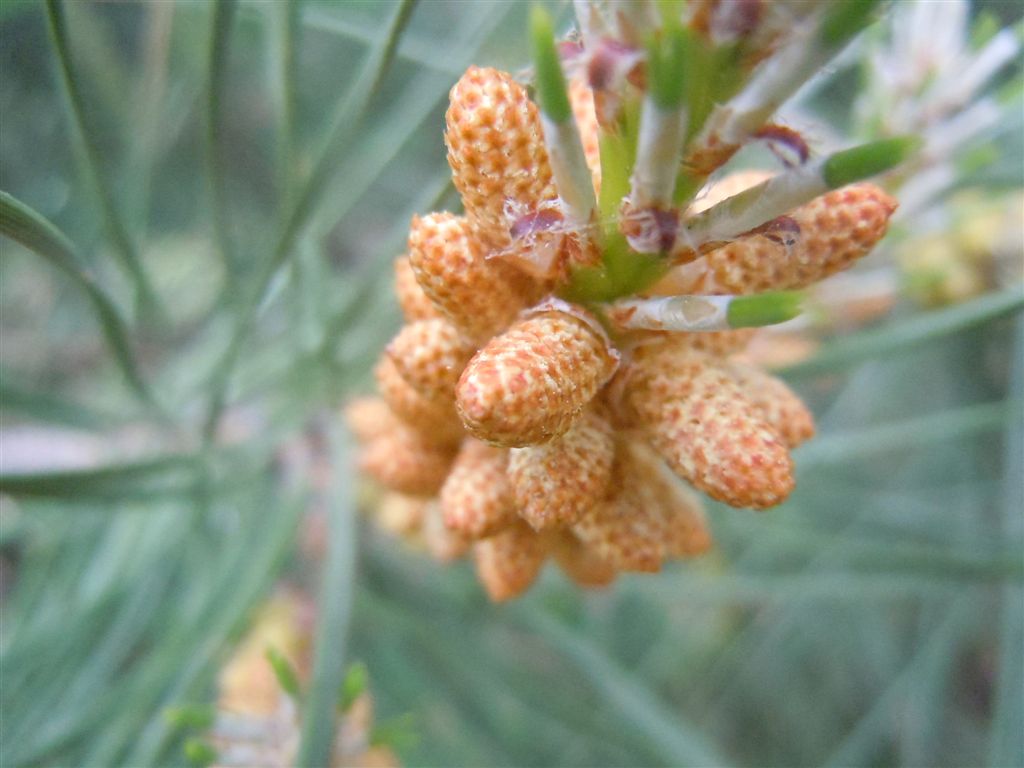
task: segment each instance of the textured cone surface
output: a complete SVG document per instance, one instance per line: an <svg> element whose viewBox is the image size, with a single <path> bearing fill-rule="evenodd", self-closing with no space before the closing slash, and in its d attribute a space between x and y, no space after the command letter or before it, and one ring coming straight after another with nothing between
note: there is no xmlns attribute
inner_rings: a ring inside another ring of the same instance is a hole
<svg viewBox="0 0 1024 768"><path fill-rule="evenodd" d="M667 469L659 456L645 445L634 442L631 446L633 470L636 474L641 495L649 507L657 510L662 519L662 540L663 552L666 557L691 557L705 553L712 545L712 538L699 497Z"/></svg>
<svg viewBox="0 0 1024 768"><path fill-rule="evenodd" d="M553 547L553 555L563 572L575 583L583 587L598 587L607 585L614 581L617 571L607 561L600 558L575 535L569 531L561 531L558 536Z"/></svg>
<svg viewBox="0 0 1024 768"><path fill-rule="evenodd" d="M504 601L520 595L530 587L541 570L550 548L550 542L547 536L535 532L522 522L518 520L514 525L494 536L476 543L473 549L478 577L492 601Z"/></svg>
<svg viewBox="0 0 1024 768"><path fill-rule="evenodd" d="M374 371L379 391L383 399L396 416L407 425L438 442L458 444L462 435L462 428L454 408L453 399L436 398L428 399L414 389L398 371L392 359L386 355L378 363Z"/></svg>
<svg viewBox="0 0 1024 768"><path fill-rule="evenodd" d="M620 439L617 446L616 459L611 483L612 495L584 516L571 530L597 557L604 560L617 570L627 571L655 572L660 570L665 554L665 516L658 499L653 498L649 488L652 476L650 465L634 447L635 440Z"/></svg>
<svg viewBox="0 0 1024 768"><path fill-rule="evenodd" d="M719 356L727 356L745 349L759 329L755 328L743 328L734 330L693 332L643 331L632 334L637 346L660 344L668 342L680 349L684 348L708 353Z"/></svg>
<svg viewBox="0 0 1024 768"><path fill-rule="evenodd" d="M421 496L430 496L436 494L447 476L454 455L450 450L432 443L410 428L399 426L369 443L362 452L360 466L362 470L388 488L406 494Z"/></svg>
<svg viewBox="0 0 1024 768"><path fill-rule="evenodd" d="M439 504L436 500L428 503L425 509L421 531L424 544L432 557L443 562L449 562L457 559L468 551L470 545L470 541L457 532L448 528L444 523Z"/></svg>
<svg viewBox="0 0 1024 768"><path fill-rule="evenodd" d="M506 475L508 460L508 451L490 446L468 438L464 443L441 490L440 501L444 522L450 528L471 539L477 539L493 535L517 521L511 490Z"/></svg>
<svg viewBox="0 0 1024 768"><path fill-rule="evenodd" d="M821 346L821 339L804 331L786 331L772 330L755 334L751 342L735 359L740 360L747 364L769 369L778 369L797 364L810 358Z"/></svg>
<svg viewBox="0 0 1024 768"><path fill-rule="evenodd" d="M664 403L687 394L690 383L705 370L716 365L718 358L702 350L694 349L689 336L698 334L659 334L657 338L636 347L629 364L621 368L609 389L621 393L620 416L624 416L626 426L637 426L644 413L658 410Z"/></svg>
<svg viewBox="0 0 1024 768"><path fill-rule="evenodd" d="M763 417L786 443L788 447L794 448L815 435L815 425L813 416L801 399L780 379L750 366L730 362L728 368L739 384L750 401L760 412Z"/></svg>
<svg viewBox="0 0 1024 768"><path fill-rule="evenodd" d="M396 297L405 320L410 323L420 320L442 317L439 311L420 286L408 258L404 256L395 260L394 264L395 286Z"/></svg>
<svg viewBox="0 0 1024 768"><path fill-rule="evenodd" d="M546 311L521 320L503 334L494 338L474 356L463 372L457 388L458 409L466 429L483 441L512 448L544 442L564 434L581 414L582 410L616 369L617 358L604 337L594 326L580 318L562 311Z"/></svg>
<svg viewBox="0 0 1024 768"><path fill-rule="evenodd" d="M536 530L572 524L602 500L607 493L615 451L613 431L606 419L592 411L587 413L562 436L544 444L511 450L508 469L509 481L519 515Z"/></svg>
<svg viewBox="0 0 1024 768"><path fill-rule="evenodd" d="M690 348L685 339L667 339L665 343L638 348L629 366L615 385L622 390L623 414L632 423L641 426L673 471L716 499L735 506L761 508L780 503L793 488L792 463L786 444L744 392L741 383L720 358Z"/></svg>
<svg viewBox="0 0 1024 768"><path fill-rule="evenodd" d="M595 556L621 571L658 572L663 558L662 537L663 523L659 511L651 508L645 504L642 495L626 476L616 480L616 487L620 489L614 497L603 502L589 512L573 526L573 532Z"/></svg>
<svg viewBox="0 0 1024 768"><path fill-rule="evenodd" d="M509 243L509 226L505 214L506 208L530 211L557 197L545 146L538 109L530 100L525 89L504 72L488 68L470 67L450 92L450 105L446 115L446 143L455 186L461 196L468 218L490 248L505 248Z"/></svg>
<svg viewBox="0 0 1024 768"><path fill-rule="evenodd" d="M387 347L386 353L391 359L397 372L418 392L429 400L439 400L454 403L454 391L461 372L475 351L475 347L465 339L456 328L444 319L438 318L418 321L405 326Z"/></svg>
<svg viewBox="0 0 1024 768"><path fill-rule="evenodd" d="M396 423L396 418L384 400L376 397L361 397L353 400L345 407L344 414L346 422L356 439L361 442L367 442L380 436L390 431Z"/></svg>
<svg viewBox="0 0 1024 768"><path fill-rule="evenodd" d="M507 326L526 303L528 289L533 290L529 280L510 266L497 259L487 259L485 249L473 234L466 218L446 213L436 213L413 218L408 241L410 263L420 286L441 313L472 339L483 340Z"/></svg>
<svg viewBox="0 0 1024 768"><path fill-rule="evenodd" d="M773 290L786 290L803 288L845 269L869 252L886 233L889 219L897 207L897 202L874 184L861 183L835 190L819 197L790 213L789 217L799 229L791 244L766 234L749 234L709 252L702 259L673 271L670 278L675 292L705 294L749 294Z"/></svg>
<svg viewBox="0 0 1024 768"><path fill-rule="evenodd" d="M717 500L739 507L765 508L780 503L791 491L794 483L792 461L784 442L747 398L736 381L719 369L707 368L690 380L681 382L677 393L664 399L652 398L642 404L633 399L633 404L652 444L676 473Z"/></svg>

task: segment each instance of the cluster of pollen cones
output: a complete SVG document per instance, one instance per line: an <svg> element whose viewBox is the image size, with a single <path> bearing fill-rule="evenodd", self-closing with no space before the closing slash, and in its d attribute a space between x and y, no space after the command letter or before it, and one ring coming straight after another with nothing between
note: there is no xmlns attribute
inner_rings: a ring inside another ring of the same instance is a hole
<svg viewBox="0 0 1024 768"><path fill-rule="evenodd" d="M575 265L594 263L594 240L565 217L553 180L538 110L521 84L495 69L470 68L452 90L445 137L454 180L466 213L435 213L412 219L407 254L395 262L395 286L406 324L387 347L375 371L379 396L350 402L347 421L362 444L361 470L394 493L385 497L377 514L387 527L419 536L443 560L471 551L481 582L493 600L511 599L528 588L550 556L580 586L606 585L620 572L656 572L666 559L700 555L713 544L697 490L734 507L767 508L783 501L795 485L791 449L814 434L813 417L783 382L739 360L752 329L691 333L625 330L599 303L583 306L557 298ZM850 265L881 239L896 203L872 184L860 183L827 193L790 213L799 238L754 231L685 259L644 295L739 294L802 288ZM595 187L601 183L593 95L586 85L575 80L568 91ZM684 216L763 180L763 175L741 173L713 184Z"/></svg>

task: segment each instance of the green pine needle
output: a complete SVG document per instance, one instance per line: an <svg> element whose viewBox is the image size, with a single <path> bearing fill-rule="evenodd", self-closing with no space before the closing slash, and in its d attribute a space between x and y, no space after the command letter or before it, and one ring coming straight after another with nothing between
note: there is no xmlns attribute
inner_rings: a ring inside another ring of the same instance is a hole
<svg viewBox="0 0 1024 768"><path fill-rule="evenodd" d="M55 225L24 203L5 192L0 191L0 234L18 242L47 261L66 275L83 291L90 303L102 332L125 379L142 404L164 422L168 418L148 383L144 379L135 355L128 325L118 308L97 281L69 240Z"/></svg>
<svg viewBox="0 0 1024 768"><path fill-rule="evenodd" d="M536 89L541 110L546 117L556 124L560 124L571 118L572 110L569 101L566 83L557 48L551 18L542 6L536 5L531 9L530 20L530 37L534 64L536 72Z"/></svg>
<svg viewBox="0 0 1024 768"><path fill-rule="evenodd" d="M652 39L647 46L648 54L648 66L649 92L655 103L661 108L667 111L679 109L684 105L688 89L686 65L688 58L689 33L677 24L665 28L660 36Z"/></svg>
<svg viewBox="0 0 1024 768"><path fill-rule="evenodd" d="M826 160L823 167L823 176L828 187L834 189L877 175L898 166L920 149L923 143L919 137L898 137L870 143L835 153Z"/></svg>
<svg viewBox="0 0 1024 768"><path fill-rule="evenodd" d="M826 47L832 48L841 46L864 28L870 24L878 7L882 4L882 0L832 0L827 9L827 13L820 31L820 37Z"/></svg>

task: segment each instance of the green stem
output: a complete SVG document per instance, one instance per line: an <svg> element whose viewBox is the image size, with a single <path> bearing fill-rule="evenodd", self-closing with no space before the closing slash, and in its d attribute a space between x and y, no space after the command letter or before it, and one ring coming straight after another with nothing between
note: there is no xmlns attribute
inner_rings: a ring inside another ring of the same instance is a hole
<svg viewBox="0 0 1024 768"><path fill-rule="evenodd" d="M304 708L301 739L296 764L304 766L325 766L329 764L338 713L339 692L344 678L345 644L352 604L353 585L355 580L355 540L354 503L352 495L351 459L340 444L340 437L335 433L331 441L334 445L333 465L336 473L328 517L329 530L328 549L318 605L311 688Z"/></svg>
<svg viewBox="0 0 1024 768"><path fill-rule="evenodd" d="M166 315L143 268L139 254L117 209L109 183L102 171L103 163L95 136L86 120L84 99L72 64L65 13L61 0L46 0L47 17L51 37L59 64L62 83L74 129L84 153L84 165L96 194L106 228L121 266L131 278L136 290L136 303L140 316L155 320Z"/></svg>
<svg viewBox="0 0 1024 768"><path fill-rule="evenodd" d="M204 155L210 192L211 214L215 239L225 270L225 280L230 283L238 267L233 251L228 222L226 184L226 172L222 150L224 133L223 116L223 101L231 28L237 6L236 0L217 0L214 6L208 54Z"/></svg>
<svg viewBox="0 0 1024 768"><path fill-rule="evenodd" d="M154 172L161 144L161 135L167 115L166 104L168 97L167 87L170 47L175 7L173 3L149 3L146 8L145 40L143 74L135 88L134 125L137 129L128 164L131 173L126 182L129 192L125 199L129 208L128 217L141 240L145 241Z"/></svg>
<svg viewBox="0 0 1024 768"><path fill-rule="evenodd" d="M992 766L1011 765L1024 754L1024 738L1020 726L1024 714L1024 698L1019 683L1024 673L1024 660L1020 651L1024 643L1024 584L1005 584L1002 589L998 649L998 681L995 686L992 720L988 746L988 764ZM1003 490L1001 502L1001 532L1010 547L1017 552L1016 563L1020 563L1019 555L1024 544L1024 519L1021 511L1024 507L1024 421L1019 418L1008 420L1003 453ZM1018 319L1011 355L1013 362L1010 379L1010 391L1016 393L1024 392L1024 319Z"/></svg>
<svg viewBox="0 0 1024 768"><path fill-rule="evenodd" d="M0 475L0 493L16 498L48 498L84 502L99 499L142 499L171 496L187 491L194 483L197 472L195 457L188 455L172 455L131 463L88 469Z"/></svg>
<svg viewBox="0 0 1024 768"><path fill-rule="evenodd" d="M1005 424L1019 422L1024 412L1024 401L1016 398L1003 401L970 405L954 410L864 429L849 434L843 433L821 437L808 444L796 453L797 466L803 471L815 466L839 466L861 457L915 448L934 442L965 439L972 436L1001 429Z"/></svg>
<svg viewBox="0 0 1024 768"><path fill-rule="evenodd" d="M870 359L901 352L929 341L990 322L996 319L1017 313L1024 309L1024 295L1019 288L1012 288L1001 292L987 295L970 302L946 309L921 313L905 321L874 330L867 331L832 342L810 359L782 369L781 373L787 376L805 376L829 372Z"/></svg>
<svg viewBox="0 0 1024 768"><path fill-rule="evenodd" d="M387 33L380 46L366 63L357 81L345 98L337 113L331 134L310 177L299 194L269 259L262 266L242 303L230 340L211 377L211 397L203 429L203 440L208 443L213 440L219 418L226 404L228 386L243 345L250 331L262 301L275 275L290 256L298 237L307 224L315 209L321 193L336 170L355 131L362 123L369 104L379 88L394 58L395 50L415 6L417 0L402 0L391 18Z"/></svg>
<svg viewBox="0 0 1024 768"><path fill-rule="evenodd" d="M299 0L283 0L273 6L273 43L271 47L275 64L273 73L274 91L278 117L278 131L277 170L282 222L293 204L298 176L298 160L296 152L295 133L297 102L296 75L296 41L298 34Z"/></svg>
<svg viewBox="0 0 1024 768"><path fill-rule="evenodd" d="M523 624L543 636L562 651L616 709L627 724L643 732L664 756L668 764L682 764L700 766L725 766L729 764L710 742L693 726L685 722L677 712L668 712L653 695L582 636L571 631L549 616L539 612L516 611L516 618Z"/></svg>
<svg viewBox="0 0 1024 768"><path fill-rule="evenodd" d="M47 261L66 275L84 292L92 307L104 336L118 366L127 383L140 402L163 423L169 418L143 377L133 351L128 328L117 307L99 285L67 237L52 223L30 207L5 192L0 192L0 233L21 244Z"/></svg>

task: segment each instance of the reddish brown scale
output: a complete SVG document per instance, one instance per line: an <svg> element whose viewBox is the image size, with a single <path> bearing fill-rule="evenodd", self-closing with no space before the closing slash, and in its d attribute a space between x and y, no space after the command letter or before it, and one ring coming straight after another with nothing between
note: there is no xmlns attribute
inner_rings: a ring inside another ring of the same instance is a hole
<svg viewBox="0 0 1024 768"><path fill-rule="evenodd" d="M765 142L771 152L787 167L792 167L803 165L809 159L810 151L809 147L800 133L786 126L775 124L767 124L754 133L754 138Z"/></svg>
<svg viewBox="0 0 1024 768"><path fill-rule="evenodd" d="M711 136L704 145L694 149L684 159L683 164L688 174L696 178L703 178L709 176L716 170L725 164L740 148L740 144L724 143L716 136Z"/></svg>
<svg viewBox="0 0 1024 768"><path fill-rule="evenodd" d="M779 245L790 247L796 244L799 240L801 233L800 227L796 220L789 216L784 215L775 218L743 234L742 236L760 234Z"/></svg>
<svg viewBox="0 0 1024 768"><path fill-rule="evenodd" d="M620 230L635 252L648 254L665 253L683 254L683 251L674 248L679 229L680 211L655 207L635 208L628 200L623 203L620 213ZM696 258L699 254L692 252L691 258ZM679 255L678 259L683 261L683 256Z"/></svg>

